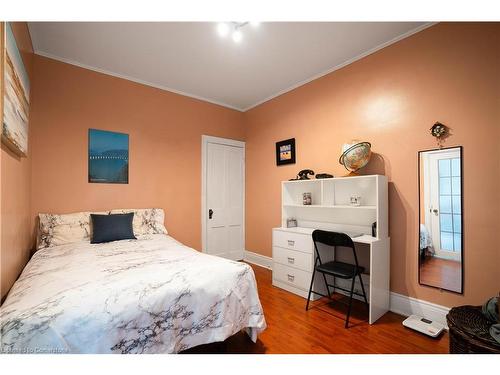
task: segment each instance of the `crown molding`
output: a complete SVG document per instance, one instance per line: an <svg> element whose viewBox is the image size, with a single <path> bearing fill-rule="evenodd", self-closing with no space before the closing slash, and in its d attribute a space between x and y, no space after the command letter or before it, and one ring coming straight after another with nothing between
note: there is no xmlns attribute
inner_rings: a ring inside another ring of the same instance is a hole
<svg viewBox="0 0 500 375"><path fill-rule="evenodd" d="M35 54L58 61L96 72L118 78L130 81L176 94L217 105L241 112L242 112L242 109L228 104L196 95L171 88L166 86L160 85L140 79L126 75L95 67L69 59L60 57L43 51L37 50Z"/></svg>
<svg viewBox="0 0 500 375"><path fill-rule="evenodd" d="M333 72L353 63L359 60L380 50L406 38L432 26L438 23L436 22L429 22L402 34L369 50L327 70L315 75L289 87L274 94L252 105L242 109L241 111L244 112L248 111L262 104L286 93Z"/></svg>
<svg viewBox="0 0 500 375"><path fill-rule="evenodd" d="M217 105L241 112L246 112L262 104L322 77L353 63L382 49L406 38L432 26L438 22L429 22L402 34L367 51L329 69L299 82L249 106L244 108L237 107L226 103L171 88L167 86L160 85L147 81L126 75L99 68L78 62L71 59L63 58L41 50L36 50L35 54L92 71L123 79L183 96Z"/></svg>

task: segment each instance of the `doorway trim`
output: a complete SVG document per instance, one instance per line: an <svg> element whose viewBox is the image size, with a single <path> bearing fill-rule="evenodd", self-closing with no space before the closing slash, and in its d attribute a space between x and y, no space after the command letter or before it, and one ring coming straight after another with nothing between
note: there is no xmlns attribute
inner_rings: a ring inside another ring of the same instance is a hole
<svg viewBox="0 0 500 375"><path fill-rule="evenodd" d="M242 221L243 251L242 256L243 256L246 248L245 243L245 202L246 198L245 194L246 176L246 143L243 141L206 135L202 135L201 156L201 213L202 235L202 252L206 254L207 236L207 227L206 223L207 203L206 195L207 193L207 156L208 144L211 143L241 148L243 149L243 167L242 200L242 204L243 216Z"/></svg>

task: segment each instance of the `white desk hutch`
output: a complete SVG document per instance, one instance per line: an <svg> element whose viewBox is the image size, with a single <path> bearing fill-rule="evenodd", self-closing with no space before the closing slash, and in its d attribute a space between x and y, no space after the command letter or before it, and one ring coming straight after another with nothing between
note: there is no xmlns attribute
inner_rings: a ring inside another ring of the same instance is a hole
<svg viewBox="0 0 500 375"><path fill-rule="evenodd" d="M390 242L388 235L388 190L387 177L380 175L369 175L337 178L288 181L282 181L282 220L281 227L273 229L273 285L307 298L314 265L314 246L311 234L316 229L346 232L352 236L360 264L366 268L362 277L369 303L369 323L372 324L389 310ZM334 259L350 261L342 258L342 249L330 250L320 249L323 262ZM314 282L314 290L327 293L321 274L317 273ZM350 198L353 194L361 197L361 203L358 207L350 205ZM303 205L303 196L306 192L311 193L312 205ZM298 227L287 228L287 218L296 218ZM336 285L347 288L346 280L336 278ZM372 237L372 225L376 221L376 236ZM359 280L356 280L355 291L360 292ZM313 295L312 299L320 298ZM328 283L334 283L331 278Z"/></svg>

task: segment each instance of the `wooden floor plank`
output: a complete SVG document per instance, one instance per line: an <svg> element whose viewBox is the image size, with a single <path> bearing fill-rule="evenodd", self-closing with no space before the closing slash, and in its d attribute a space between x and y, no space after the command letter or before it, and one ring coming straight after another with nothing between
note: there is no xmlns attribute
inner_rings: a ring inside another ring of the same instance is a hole
<svg viewBox="0 0 500 375"><path fill-rule="evenodd" d="M420 264L420 280L422 284L428 285L453 291L460 292L462 280L461 273L461 262L438 258L436 257L426 258L425 262Z"/></svg>
<svg viewBox="0 0 500 375"><path fill-rule="evenodd" d="M231 337L224 342L200 346L189 350L184 353L259 353L282 354L321 354L332 353L347 354L351 353L362 354L384 353L389 354L434 353L448 353L448 335L446 332L436 340L401 326L404 317L391 312L387 313L373 325L368 325L366 307L362 302L355 301L350 322L350 328L344 329L344 321L346 308L337 301L330 302L325 297L313 303L309 311L305 311L305 299L273 286L271 270L252 265L256 276L260 298L264 311L268 327L259 337L258 341L254 344L245 333L239 333ZM336 294L335 300L346 298Z"/></svg>

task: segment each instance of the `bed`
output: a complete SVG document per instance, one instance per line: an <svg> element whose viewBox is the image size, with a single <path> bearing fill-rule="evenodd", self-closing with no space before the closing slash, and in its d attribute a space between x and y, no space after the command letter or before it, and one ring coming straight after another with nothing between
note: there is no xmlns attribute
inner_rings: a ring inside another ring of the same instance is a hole
<svg viewBox="0 0 500 375"><path fill-rule="evenodd" d="M422 263L423 262L424 262L427 256L434 256L435 252L433 245L432 238L430 232L424 224L420 224L420 228L419 235L420 239L419 244L419 255Z"/></svg>
<svg viewBox="0 0 500 375"><path fill-rule="evenodd" d="M126 240L100 244L91 244L86 240L43 248L36 252L10 291L4 304L0 307L1 351L5 353L177 353L198 345L221 341L244 329L254 342L267 325L258 296L253 270L246 264L203 254L182 244L167 234L147 234L138 236L138 240Z"/></svg>

